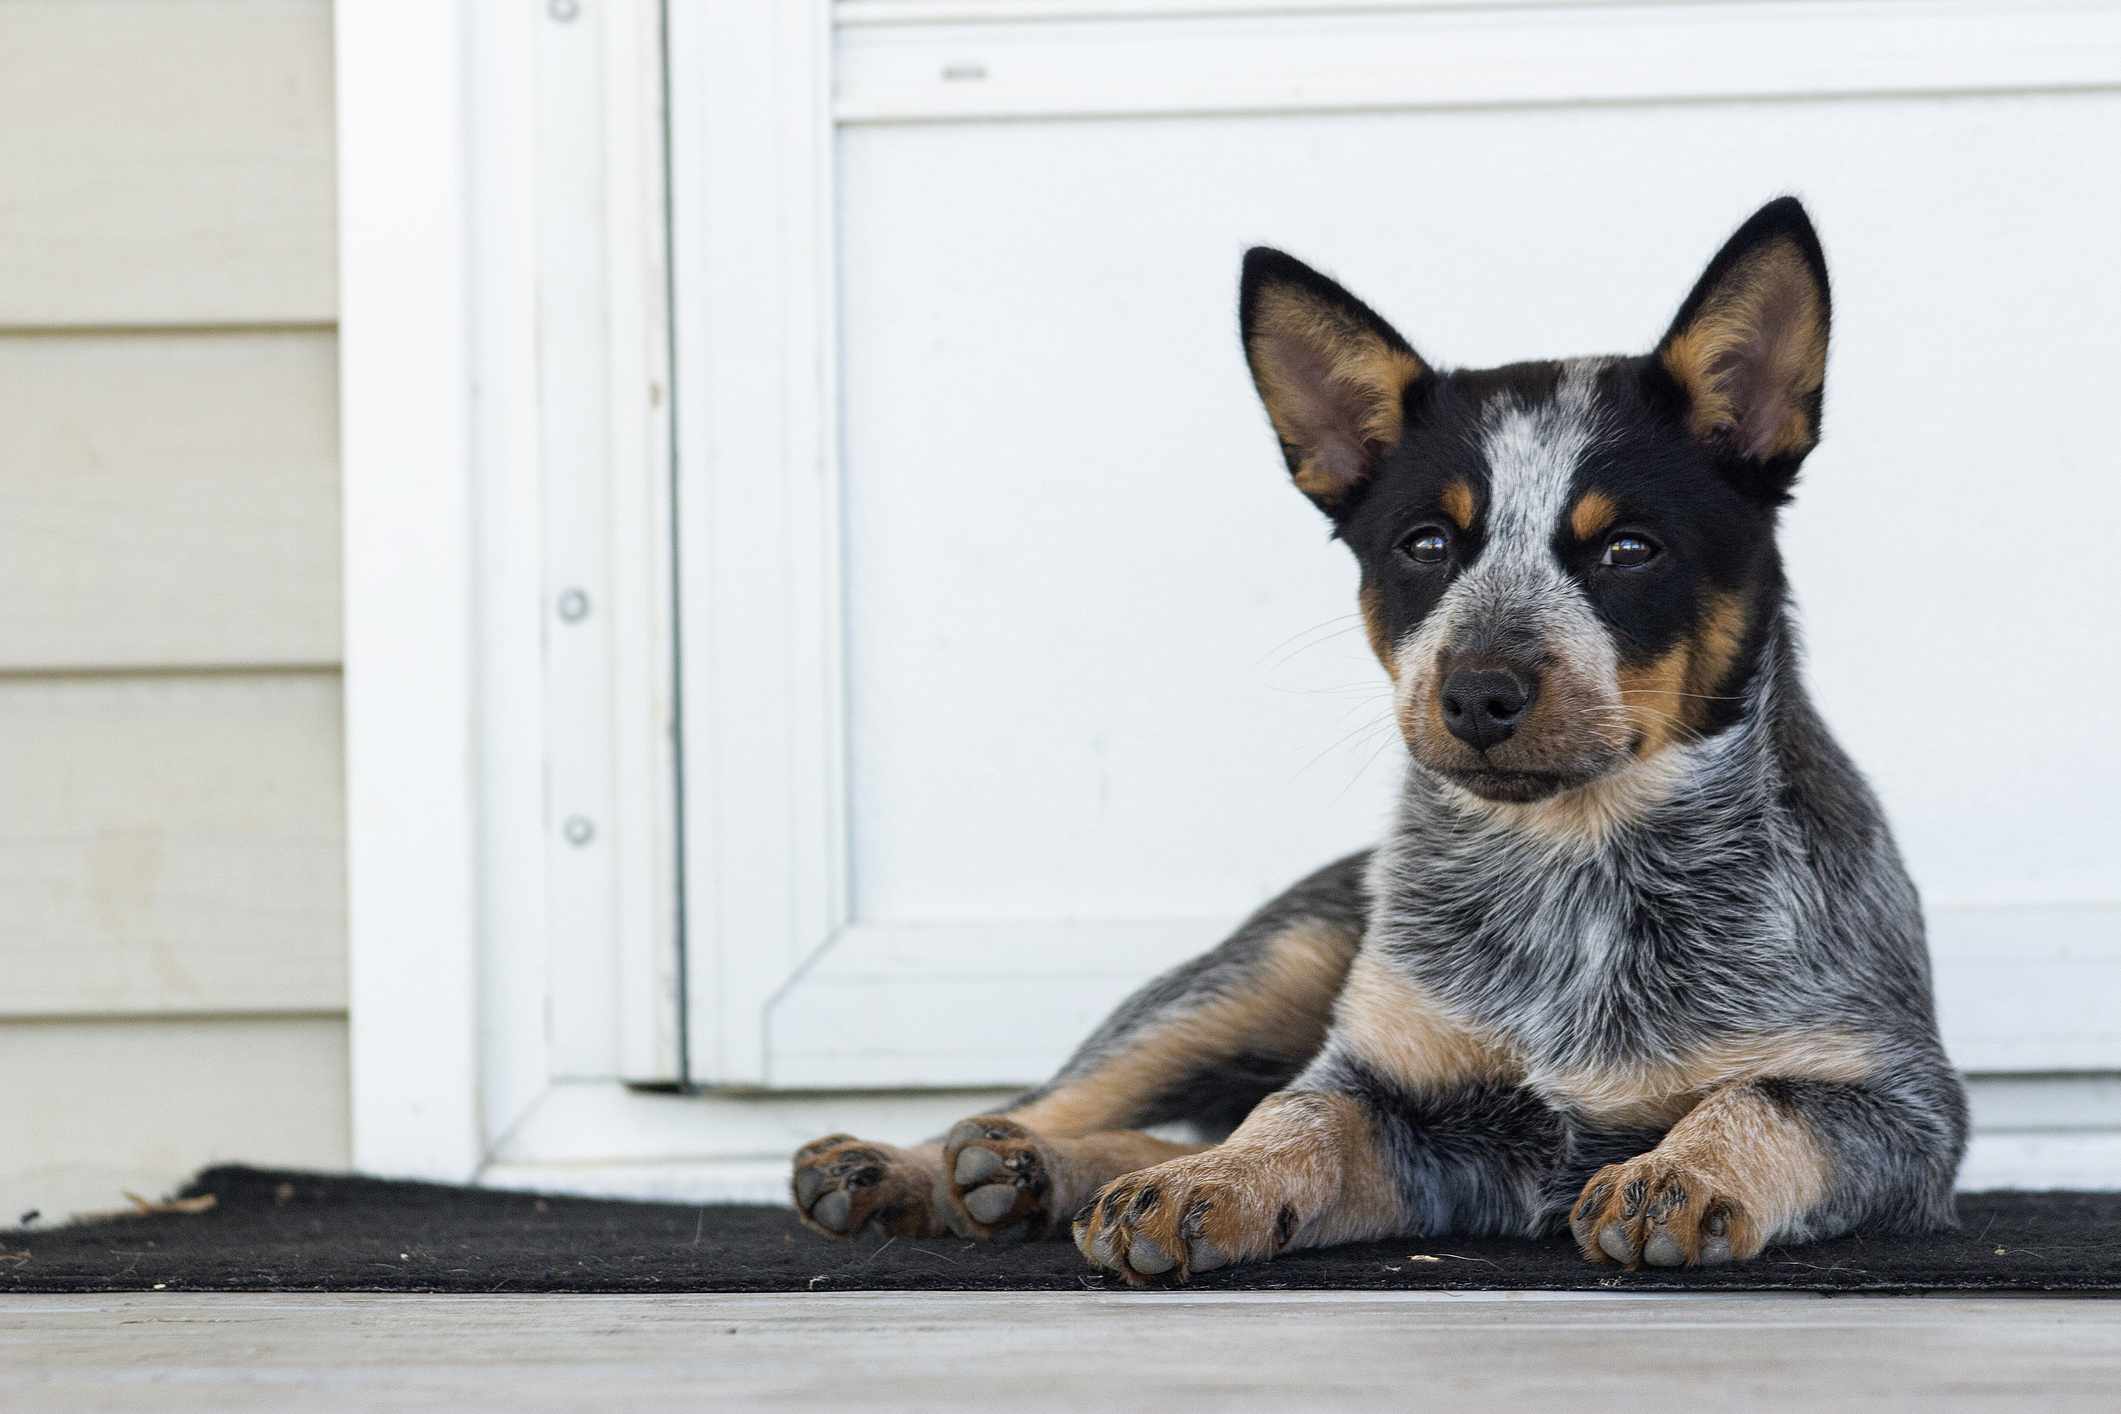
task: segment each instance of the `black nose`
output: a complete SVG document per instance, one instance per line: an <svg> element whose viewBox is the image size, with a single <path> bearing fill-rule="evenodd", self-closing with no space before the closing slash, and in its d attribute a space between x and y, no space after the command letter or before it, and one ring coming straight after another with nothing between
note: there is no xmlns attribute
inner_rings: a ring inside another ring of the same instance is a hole
<svg viewBox="0 0 2121 1414"><path fill-rule="evenodd" d="M1511 737L1532 701L1534 689L1516 673L1507 670L1473 669L1454 671L1446 678L1441 694L1444 722L1453 735L1482 751Z"/></svg>

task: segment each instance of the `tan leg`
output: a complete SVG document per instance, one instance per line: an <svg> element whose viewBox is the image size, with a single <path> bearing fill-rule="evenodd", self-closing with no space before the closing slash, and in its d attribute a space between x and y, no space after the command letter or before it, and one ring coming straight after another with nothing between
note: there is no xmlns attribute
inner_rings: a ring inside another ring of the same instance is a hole
<svg viewBox="0 0 2121 1414"><path fill-rule="evenodd" d="M1711 1265L1754 1258L1772 1237L1796 1224L1823 1199L1830 1175L1827 1157L1808 1125L1772 1103L1749 1083L1717 1089L1679 1121L1653 1151L1625 1163L1607 1166L1591 1179L1571 1213L1571 1229L1584 1255L1592 1261L1637 1266Z"/></svg>
<svg viewBox="0 0 2121 1414"><path fill-rule="evenodd" d="M1497 1051L1447 1017L1418 986L1367 952L1355 961L1338 1002L1331 1037L1303 1087L1267 1097L1223 1145L1130 1174L1099 1193L1094 1206L1073 1228L1078 1246L1090 1261L1137 1284L1181 1282L1198 1272L1285 1251L1410 1231L1416 1219L1406 1200L1405 1177L1382 1147L1382 1125L1365 1101L1312 1078L1332 1076L1353 1065L1378 1082L1415 1094L1507 1078L1513 1070Z"/></svg>
<svg viewBox="0 0 2121 1414"><path fill-rule="evenodd" d="M898 1149L838 1135L806 1145L796 1156L792 1187L798 1210L813 1230L838 1237L867 1230L913 1235L953 1231L986 1241L1049 1234L1100 1186L1138 1168L1197 1152L1204 1146L1161 1140L1140 1131L1149 1126L1187 1120L1224 1130L1303 1068L1320 1046L1361 934L1360 857L1320 870L1261 911L1220 948L1140 990L1097 1030L1051 1081L997 1114L967 1119L934 1145ZM911 1194L932 1192L936 1212L923 1222L907 1209Z"/></svg>
<svg viewBox="0 0 2121 1414"><path fill-rule="evenodd" d="M1366 1111L1350 1097L1312 1092L1286 1092L1267 1098L1224 1145L1129 1174L1098 1193L1094 1208L1074 1225L1074 1239L1089 1260L1136 1283L1184 1280L1192 1274L1236 1262L1265 1259L1293 1246L1316 1246L1402 1231L1407 1224L1394 1181L1377 1150L1375 1130Z"/></svg>

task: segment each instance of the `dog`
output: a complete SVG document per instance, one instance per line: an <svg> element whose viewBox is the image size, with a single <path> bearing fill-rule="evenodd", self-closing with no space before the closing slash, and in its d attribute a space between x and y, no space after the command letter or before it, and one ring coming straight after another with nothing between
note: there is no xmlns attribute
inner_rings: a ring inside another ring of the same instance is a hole
<svg viewBox="0 0 2121 1414"><path fill-rule="evenodd" d="M1303 878L1212 951L1141 987L1043 1086L924 1145L900 1148L833 1134L796 1152L792 1188L804 1224L833 1238L868 1232L1009 1241L1067 1232L1090 1264L1136 1285L1162 1285L1295 1249L1397 1236L1570 1234L1589 1262L1662 1267L1722 1264L1845 1232L1945 1229L1967 1128L1966 1097L1938 1037L1921 908L1873 793L1821 722L1804 688L1775 530L1820 430L1831 304L1822 247L1800 202L1785 196L1751 216L1711 261L1652 353L1445 372L1341 286L1280 251L1249 251L1239 288L1242 347L1292 478L1360 563L1359 605L1409 756L1393 823L1381 845ZM1184 1121L1220 1142L1179 1142L1144 1131Z"/></svg>

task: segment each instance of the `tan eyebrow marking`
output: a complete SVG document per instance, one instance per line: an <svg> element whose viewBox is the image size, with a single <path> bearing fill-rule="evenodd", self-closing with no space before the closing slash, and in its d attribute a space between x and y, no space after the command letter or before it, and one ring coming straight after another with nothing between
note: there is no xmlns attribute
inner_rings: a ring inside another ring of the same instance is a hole
<svg viewBox="0 0 2121 1414"><path fill-rule="evenodd" d="M1618 515L1618 508L1611 498L1601 491L1592 490L1585 493L1577 502L1570 516L1571 529L1579 540L1589 540L1614 522Z"/></svg>
<svg viewBox="0 0 2121 1414"><path fill-rule="evenodd" d="M1469 528L1475 514L1475 504L1473 492L1469 483L1462 479L1454 479L1443 488L1440 498L1441 507L1461 530Z"/></svg>

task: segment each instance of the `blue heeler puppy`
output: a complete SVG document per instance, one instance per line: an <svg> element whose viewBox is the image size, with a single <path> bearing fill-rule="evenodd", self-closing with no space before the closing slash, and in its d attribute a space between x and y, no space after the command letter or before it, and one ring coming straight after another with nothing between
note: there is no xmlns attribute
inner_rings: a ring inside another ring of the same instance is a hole
<svg viewBox="0 0 2121 1414"><path fill-rule="evenodd" d="M1920 906L1872 793L1821 723L1803 686L1775 536L1778 514L1818 436L1829 327L1829 287L1819 241L1798 202L1783 198L1753 216L1715 257L1653 353L1445 372L1336 283L1271 249L1247 255L1240 294L1244 350L1293 479L1361 563L1360 604L1411 755L1394 825L1380 847L1310 875L1210 953L1143 987L1041 1088L926 1145L899 1148L832 1135L798 1151L792 1188L806 1224L832 1236L872 1231L1008 1240L1071 1229L1087 1260L1134 1283L1164 1283L1291 1249L1388 1235L1543 1234L1566 1222L1587 1260L1665 1266L1745 1261L1771 1242L1948 1226L1967 1120L1963 1092L1937 1037ZM1180 1120L1226 1136L1211 1144L1172 1142L1140 1131Z"/></svg>

